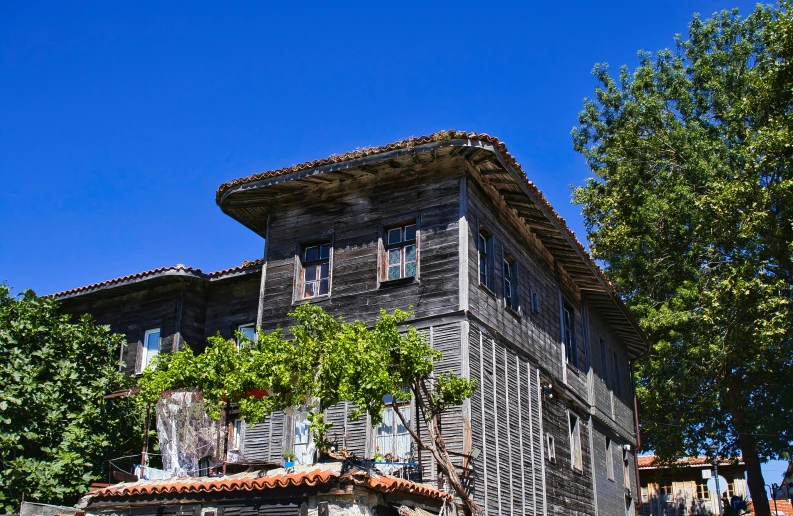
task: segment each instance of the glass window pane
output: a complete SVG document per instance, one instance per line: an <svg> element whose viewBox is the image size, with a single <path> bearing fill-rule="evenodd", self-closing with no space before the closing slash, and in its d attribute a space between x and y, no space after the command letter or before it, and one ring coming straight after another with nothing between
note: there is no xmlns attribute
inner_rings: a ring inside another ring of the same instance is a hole
<svg viewBox="0 0 793 516"><path fill-rule="evenodd" d="M401 263L401 251L400 247L395 249L388 249L388 265L397 265Z"/></svg>
<svg viewBox="0 0 793 516"><path fill-rule="evenodd" d="M308 282L316 280L317 268L316 266L310 266L305 269L305 281Z"/></svg>
<svg viewBox="0 0 793 516"><path fill-rule="evenodd" d="M393 435L393 419L394 417L392 408L385 408L382 413L383 419L377 430L378 436Z"/></svg>
<svg viewBox="0 0 793 516"><path fill-rule="evenodd" d="M329 287L329 283L327 279L319 281L319 295L323 295L328 294Z"/></svg>
<svg viewBox="0 0 793 516"><path fill-rule="evenodd" d="M408 245L406 246L405 247L405 261L407 262L416 260L416 246L414 245Z"/></svg>
<svg viewBox="0 0 793 516"><path fill-rule="evenodd" d="M304 296L305 298L314 297L315 295L315 282L307 282L305 283L304 292Z"/></svg>
<svg viewBox="0 0 793 516"><path fill-rule="evenodd" d="M159 349L159 345L160 331L154 331L147 334L147 338L146 347L149 354L154 353L156 354Z"/></svg>
<svg viewBox="0 0 793 516"><path fill-rule="evenodd" d="M330 244L323 244L320 249L320 259L325 259L329 258L330 246Z"/></svg>
<svg viewBox="0 0 793 516"><path fill-rule="evenodd" d="M328 263L324 263L320 265L320 273L319 278L322 279L327 279L328 277L329 265Z"/></svg>
<svg viewBox="0 0 793 516"><path fill-rule="evenodd" d="M412 277L416 276L416 263L414 262L409 262L405 264L405 277Z"/></svg>
<svg viewBox="0 0 793 516"><path fill-rule="evenodd" d="M404 228L405 233L404 240L407 241L412 241L416 239L416 226L414 223L413 225L409 225Z"/></svg>
<svg viewBox="0 0 793 516"><path fill-rule="evenodd" d="M395 265L393 266L389 266L388 271L388 280L393 280L398 279L401 277L400 270L400 265Z"/></svg>
<svg viewBox="0 0 793 516"><path fill-rule="evenodd" d="M305 249L305 261L313 261L317 260L318 256L318 250L317 246L310 246Z"/></svg>
<svg viewBox="0 0 793 516"><path fill-rule="evenodd" d="M387 239L388 244L396 244L401 242L402 238L401 234L402 230L401 228L396 228L392 229L389 229Z"/></svg>

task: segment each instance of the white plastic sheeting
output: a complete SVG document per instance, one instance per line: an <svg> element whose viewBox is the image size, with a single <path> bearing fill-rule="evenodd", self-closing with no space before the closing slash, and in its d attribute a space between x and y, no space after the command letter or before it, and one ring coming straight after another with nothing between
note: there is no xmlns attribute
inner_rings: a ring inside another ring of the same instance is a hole
<svg viewBox="0 0 793 516"><path fill-rule="evenodd" d="M225 434L224 429L225 421L223 413L219 421L212 420L206 413L204 401L200 391L176 391L165 393L158 402L155 408L157 419L157 427L164 471L175 477L195 476L199 474L200 460L209 457L209 467L215 467L222 463Z"/></svg>

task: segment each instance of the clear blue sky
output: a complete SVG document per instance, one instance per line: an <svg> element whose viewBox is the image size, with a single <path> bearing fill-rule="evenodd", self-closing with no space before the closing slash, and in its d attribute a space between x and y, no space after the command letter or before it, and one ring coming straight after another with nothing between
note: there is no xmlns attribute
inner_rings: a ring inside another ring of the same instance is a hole
<svg viewBox="0 0 793 516"><path fill-rule="evenodd" d="M671 47L673 34L685 31L694 11L709 15L719 9L738 7L747 14L755 2L739 0L671 0L650 2L444 2L433 5L368 2L359 4L263 2L238 3L0 2L0 278L16 289L30 288L44 294L165 265L183 263L208 270L225 268L262 255L262 239L221 213L213 201L216 188L228 179L447 128L483 132L499 136L583 241L584 232L578 208L569 205L569 184L580 185L588 172L583 159L572 150L570 134L584 99L595 87L590 71L596 62L635 65L637 50Z"/></svg>

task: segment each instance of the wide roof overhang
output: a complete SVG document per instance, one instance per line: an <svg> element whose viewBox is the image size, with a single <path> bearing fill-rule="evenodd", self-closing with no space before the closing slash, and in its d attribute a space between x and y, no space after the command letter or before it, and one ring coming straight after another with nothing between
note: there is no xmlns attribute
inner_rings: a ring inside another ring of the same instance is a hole
<svg viewBox="0 0 793 516"><path fill-rule="evenodd" d="M266 238L267 218L282 207L281 199L308 191L324 184L347 181L361 174L376 175L381 172L397 170L446 156L459 156L465 159L470 169L493 195L497 195L527 226L587 297L627 347L630 355L634 359L649 353L649 346L638 324L618 295L614 286L539 190L526 176L521 167L497 138L485 134L446 131L428 136L409 139L379 147L373 147L281 169L268 171L222 184L216 193L216 201L222 211L260 235Z"/></svg>

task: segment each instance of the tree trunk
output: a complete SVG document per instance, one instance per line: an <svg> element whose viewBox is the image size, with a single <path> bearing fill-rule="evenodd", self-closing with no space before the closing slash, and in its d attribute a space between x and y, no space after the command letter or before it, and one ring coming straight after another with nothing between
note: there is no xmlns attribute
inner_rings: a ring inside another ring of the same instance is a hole
<svg viewBox="0 0 793 516"><path fill-rule="evenodd" d="M754 436L742 432L739 436L739 441L743 457L747 470L747 482L753 503L756 516L771 516L770 505L761 469L761 463L756 449Z"/></svg>
<svg viewBox="0 0 793 516"><path fill-rule="evenodd" d="M738 440L747 470L747 483L754 507L755 516L771 516L770 506L761 469L761 463L758 455L755 438L749 431L743 404L740 397L738 388L734 386L728 391L727 396L734 427L738 436Z"/></svg>

